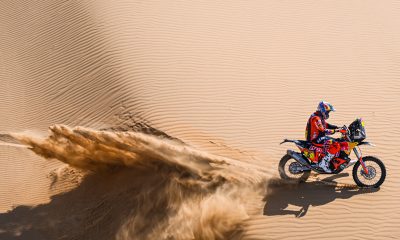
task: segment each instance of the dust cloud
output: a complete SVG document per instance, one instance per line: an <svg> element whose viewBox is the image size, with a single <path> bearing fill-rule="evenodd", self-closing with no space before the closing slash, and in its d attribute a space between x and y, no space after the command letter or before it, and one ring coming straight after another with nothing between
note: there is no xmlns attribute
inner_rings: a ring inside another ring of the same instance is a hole
<svg viewBox="0 0 400 240"><path fill-rule="evenodd" d="M245 198L248 193L262 190L267 178L264 173L239 161L207 153L193 148L183 143L138 132L98 131L82 127L71 128L63 125L54 125L49 128L49 135L45 137L31 134L12 134L16 139L25 144L35 153L47 159L57 159L84 173L81 181L77 188L63 194L57 195L50 204L41 207L53 221L59 221L63 227L55 227L45 221L37 221L36 226L42 235L47 237L88 238L125 240L130 239L238 239L242 237L245 220L249 217L245 205ZM69 205L68 216L61 219L57 212L64 203ZM67 174L73 174L77 171L63 171ZM72 176L63 179L74 179ZM35 211L29 215L36 215Z"/></svg>

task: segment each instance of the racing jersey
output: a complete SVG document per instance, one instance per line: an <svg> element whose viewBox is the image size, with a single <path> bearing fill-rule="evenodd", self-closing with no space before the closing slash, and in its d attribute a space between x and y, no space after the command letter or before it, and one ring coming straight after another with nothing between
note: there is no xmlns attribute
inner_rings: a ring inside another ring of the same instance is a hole
<svg viewBox="0 0 400 240"><path fill-rule="evenodd" d="M336 130L337 126L327 123L323 118L321 113L317 111L311 115L308 121L305 134L307 141L315 142L315 140L316 140L327 135L328 134L329 135L335 133L335 128Z"/></svg>

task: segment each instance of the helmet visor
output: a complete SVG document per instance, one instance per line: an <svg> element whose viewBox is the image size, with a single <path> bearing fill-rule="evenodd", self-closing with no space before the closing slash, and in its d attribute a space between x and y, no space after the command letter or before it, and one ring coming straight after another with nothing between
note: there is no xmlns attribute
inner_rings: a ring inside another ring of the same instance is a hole
<svg viewBox="0 0 400 240"><path fill-rule="evenodd" d="M329 117L329 115L330 111L326 111L324 114L326 119L330 118Z"/></svg>

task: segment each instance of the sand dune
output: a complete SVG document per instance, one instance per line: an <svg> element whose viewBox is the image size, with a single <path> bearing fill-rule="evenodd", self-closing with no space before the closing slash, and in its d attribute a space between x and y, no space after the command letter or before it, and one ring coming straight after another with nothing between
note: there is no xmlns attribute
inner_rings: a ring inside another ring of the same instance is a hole
<svg viewBox="0 0 400 240"><path fill-rule="evenodd" d="M0 239L83 239L182 238L307 239L335 238L350 239L398 239L400 219L398 180L400 151L397 146L400 86L400 57L399 4L395 1L333 1L323 2L247 1L235 0L230 2L199 1L0 1L0 225ZM329 121L338 125L348 124L356 117L364 117L369 141L376 143L377 148L365 148L364 155L378 155L387 165L388 175L382 188L374 191L353 189L351 176L345 174L333 179L315 175L304 185L292 185L275 179L279 160L289 146L279 145L282 138L302 138L306 120L321 99L331 102L338 109ZM266 178L269 182L263 189L258 187ZM9 136L17 137L34 151Z"/></svg>

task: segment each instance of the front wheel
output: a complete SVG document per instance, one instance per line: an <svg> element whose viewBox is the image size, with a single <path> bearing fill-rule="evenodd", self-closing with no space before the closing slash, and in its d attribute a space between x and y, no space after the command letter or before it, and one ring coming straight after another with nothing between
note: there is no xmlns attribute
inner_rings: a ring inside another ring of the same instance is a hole
<svg viewBox="0 0 400 240"><path fill-rule="evenodd" d="M375 157L369 156L367 156L362 159L365 165L368 170L368 174L365 173L363 168L361 165L360 161L357 161L353 168L353 178L356 184L361 187L370 187L377 188L384 182L386 175L386 170L384 165L382 161Z"/></svg>
<svg viewBox="0 0 400 240"><path fill-rule="evenodd" d="M299 182L303 182L307 180L307 179L310 175L310 170L306 170L306 171L303 170L303 166L290 156L291 155L285 154L282 158L279 163L279 168L278 166L279 173L281 178L287 180Z"/></svg>

